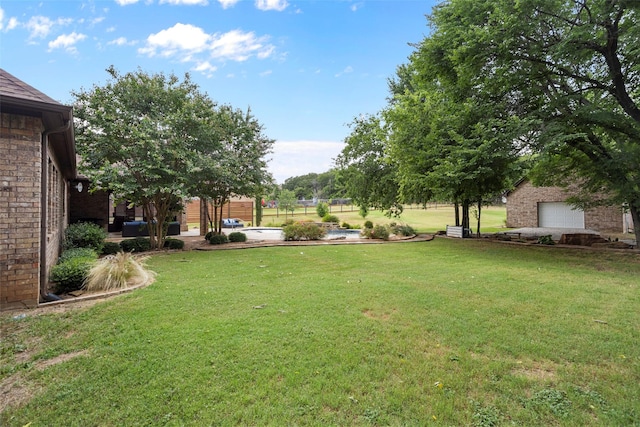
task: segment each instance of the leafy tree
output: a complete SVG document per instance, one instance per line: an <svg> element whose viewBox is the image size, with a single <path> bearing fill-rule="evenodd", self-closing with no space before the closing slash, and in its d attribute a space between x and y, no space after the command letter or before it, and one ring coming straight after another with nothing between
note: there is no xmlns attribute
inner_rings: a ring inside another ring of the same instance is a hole
<svg viewBox="0 0 640 427"><path fill-rule="evenodd" d="M290 190L281 190L279 194L278 200L278 204L279 208L285 210L285 219L287 216L287 212L291 212L293 214L297 205L297 200L296 196L294 192Z"/></svg>
<svg viewBox="0 0 640 427"><path fill-rule="evenodd" d="M181 202L186 195L187 185L195 170L193 159L199 142L208 132L212 118L212 101L200 92L187 74L182 82L175 75L147 74L140 70L122 75L111 66L107 71L112 78L107 84L75 92L75 124L77 149L82 159L80 166L81 172L91 179L92 187L111 191L117 200L131 202L142 207L149 226L150 241L153 248L163 248L169 219L182 209Z"/></svg>
<svg viewBox="0 0 640 427"><path fill-rule="evenodd" d="M397 178L397 166L388 155L387 150L389 130L382 119L380 114L372 116L362 116L354 119L350 125L352 132L345 140L346 145L335 161L340 171L339 178L347 197L351 197L355 204L366 209L375 208L385 210L388 216L400 215L402 211Z"/></svg>
<svg viewBox="0 0 640 427"><path fill-rule="evenodd" d="M478 105L488 107L498 102L506 105L505 111L519 119L523 126L521 136L528 136L528 148L539 155L537 182L558 184L566 186L577 182L581 191L572 201L582 207L600 204L618 205L627 204L634 222L636 240L640 242L640 80L640 25L640 2L624 0L523 0L516 2L508 0L451 0L436 7L431 18L433 32L428 38L447 41L440 44L442 61L452 73L463 77L470 87L475 88Z"/></svg>
<svg viewBox="0 0 640 427"><path fill-rule="evenodd" d="M209 139L202 141L198 155L194 160L197 172L191 179L191 191L207 203L211 203L213 207L213 218L209 218L210 226L215 233L221 233L223 216L222 212L224 205L228 203L232 196L242 196L255 197L261 193L270 177L266 167L265 157L271 149L274 142L262 133L262 127L248 109L246 113L225 105L215 110L214 120L208 133Z"/></svg>

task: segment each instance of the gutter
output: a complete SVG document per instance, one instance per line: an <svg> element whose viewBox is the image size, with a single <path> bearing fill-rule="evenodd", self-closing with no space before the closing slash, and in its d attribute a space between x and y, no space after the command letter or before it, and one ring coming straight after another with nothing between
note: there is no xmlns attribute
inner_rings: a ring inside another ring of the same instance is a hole
<svg viewBox="0 0 640 427"><path fill-rule="evenodd" d="M48 281L47 274L47 240L48 194L48 155L49 135L59 133L67 132L71 126L71 119L64 121L64 125L58 128L45 130L42 134L41 145L41 195L40 242L40 251L39 288L40 298L46 302L60 299L52 294L48 294L46 289Z"/></svg>

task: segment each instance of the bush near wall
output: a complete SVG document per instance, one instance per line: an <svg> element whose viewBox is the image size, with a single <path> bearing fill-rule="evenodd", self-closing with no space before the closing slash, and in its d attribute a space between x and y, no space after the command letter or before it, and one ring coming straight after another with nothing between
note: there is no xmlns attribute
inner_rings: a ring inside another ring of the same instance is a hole
<svg viewBox="0 0 640 427"><path fill-rule="evenodd" d="M99 256L94 250L86 248L73 248L63 252L57 264L51 268L50 281L54 283L54 293L65 293L81 289L86 278L91 268Z"/></svg>
<svg viewBox="0 0 640 427"><path fill-rule="evenodd" d="M93 223L82 222L69 225L65 231L64 241L63 245L64 249L79 248L90 248L94 249L96 253L101 253L107 234L103 228Z"/></svg>

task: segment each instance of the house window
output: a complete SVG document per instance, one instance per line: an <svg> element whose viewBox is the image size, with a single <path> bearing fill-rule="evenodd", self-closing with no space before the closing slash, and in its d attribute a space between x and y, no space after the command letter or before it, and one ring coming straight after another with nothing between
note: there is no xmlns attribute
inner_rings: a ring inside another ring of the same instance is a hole
<svg viewBox="0 0 640 427"><path fill-rule="evenodd" d="M61 209L63 208L62 201L60 183L60 173L50 158L48 164L47 176L48 180L47 199L47 233L50 235L58 232L60 228Z"/></svg>

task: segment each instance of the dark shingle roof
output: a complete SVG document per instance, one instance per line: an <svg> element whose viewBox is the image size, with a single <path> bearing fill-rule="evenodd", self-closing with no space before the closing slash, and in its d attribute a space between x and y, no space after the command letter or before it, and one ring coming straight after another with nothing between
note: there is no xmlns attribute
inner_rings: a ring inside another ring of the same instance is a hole
<svg viewBox="0 0 640 427"><path fill-rule="evenodd" d="M0 68L0 98L8 97L20 100L31 101L46 104L51 104L59 107L63 105L41 92L17 78L3 69Z"/></svg>
<svg viewBox="0 0 640 427"><path fill-rule="evenodd" d="M40 117L49 142L56 153L62 170L66 178L71 179L75 178L76 172L75 145L73 126L73 108L60 103L0 68L0 112L7 113Z"/></svg>

